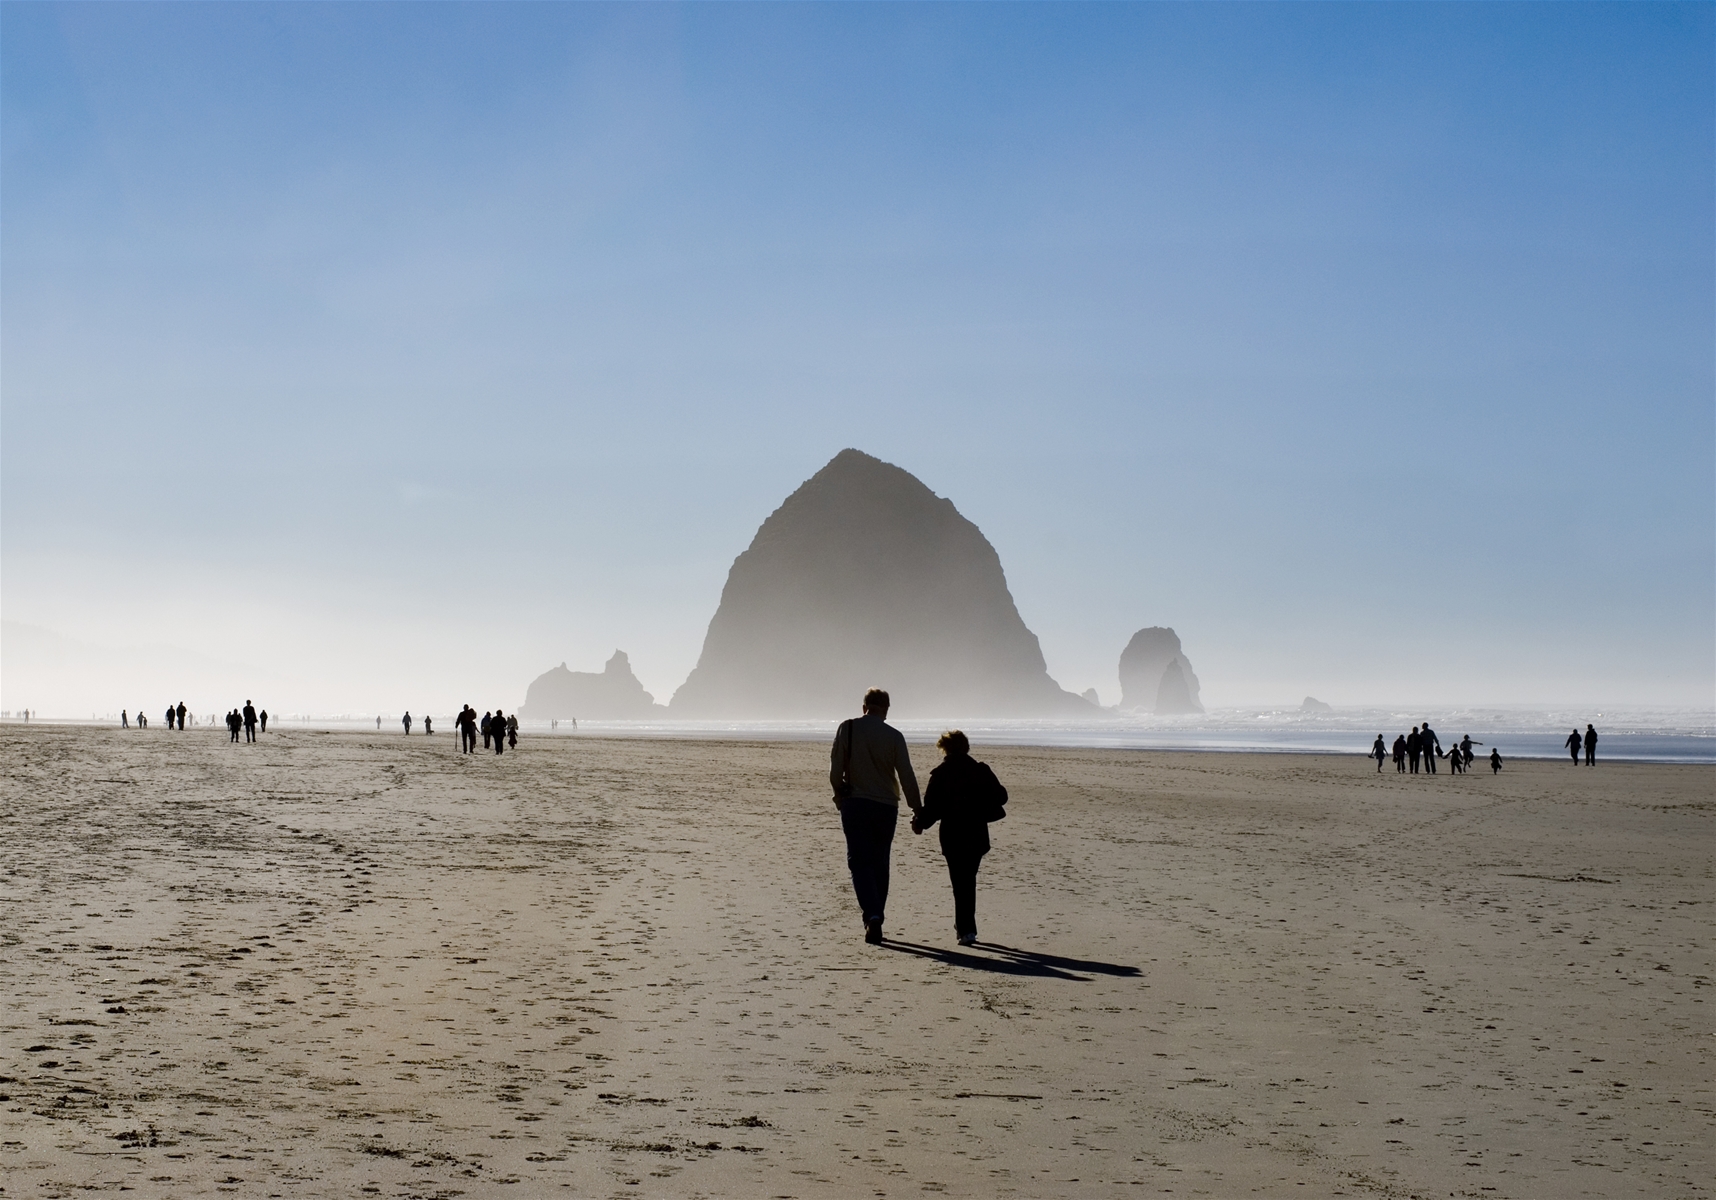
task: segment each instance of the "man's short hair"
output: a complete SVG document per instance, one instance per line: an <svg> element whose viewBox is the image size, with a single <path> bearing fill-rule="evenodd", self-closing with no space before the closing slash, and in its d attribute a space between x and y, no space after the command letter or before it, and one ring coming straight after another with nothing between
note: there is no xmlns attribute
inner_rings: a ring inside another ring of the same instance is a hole
<svg viewBox="0 0 1716 1200"><path fill-rule="evenodd" d="M871 688L865 694L863 701L863 707L867 709L885 709L891 707L890 697L887 691L877 688Z"/></svg>
<svg viewBox="0 0 1716 1200"><path fill-rule="evenodd" d="M937 746L947 754L968 754L970 750L969 740L961 730L950 730L943 733L938 739Z"/></svg>

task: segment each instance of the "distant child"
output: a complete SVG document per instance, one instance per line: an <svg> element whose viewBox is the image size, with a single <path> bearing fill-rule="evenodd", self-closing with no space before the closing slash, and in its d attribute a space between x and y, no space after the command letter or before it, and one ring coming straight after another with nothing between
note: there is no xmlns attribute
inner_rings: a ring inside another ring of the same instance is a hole
<svg viewBox="0 0 1716 1200"><path fill-rule="evenodd" d="M1446 757L1449 763L1451 773L1465 773L1465 762L1460 749L1457 744L1447 753Z"/></svg>
<svg viewBox="0 0 1716 1200"><path fill-rule="evenodd" d="M1388 752L1383 735L1379 733L1376 738L1369 755L1377 761L1377 772L1381 773L1383 766L1388 757Z"/></svg>
<svg viewBox="0 0 1716 1200"><path fill-rule="evenodd" d="M1499 773L1502 766L1503 761L1498 749L1492 749L1492 753L1489 757L1489 761L1492 768L1492 774Z"/></svg>
<svg viewBox="0 0 1716 1200"><path fill-rule="evenodd" d="M1398 773L1406 773L1407 740L1404 735L1398 735L1393 745L1393 759Z"/></svg>

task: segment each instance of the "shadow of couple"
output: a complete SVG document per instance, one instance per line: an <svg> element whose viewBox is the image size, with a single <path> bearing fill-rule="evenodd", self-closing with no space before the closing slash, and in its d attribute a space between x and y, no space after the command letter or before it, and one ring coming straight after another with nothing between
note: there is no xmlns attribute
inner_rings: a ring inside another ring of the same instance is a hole
<svg viewBox="0 0 1716 1200"><path fill-rule="evenodd" d="M1017 976L1053 978L1086 982L1095 974L1137 978L1142 972L1136 967L1046 954L990 942L977 942L968 950L953 950L886 938L881 944L883 948L963 968Z"/></svg>

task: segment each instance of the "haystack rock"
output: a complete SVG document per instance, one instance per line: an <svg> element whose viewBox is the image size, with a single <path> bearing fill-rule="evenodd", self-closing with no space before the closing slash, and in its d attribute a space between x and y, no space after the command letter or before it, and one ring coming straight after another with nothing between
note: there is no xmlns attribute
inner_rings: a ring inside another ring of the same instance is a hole
<svg viewBox="0 0 1716 1200"><path fill-rule="evenodd" d="M569 671L564 663L540 676L530 684L519 717L526 720L571 719L623 719L665 714L665 709L657 704L632 672L627 654L616 649L601 673Z"/></svg>
<svg viewBox="0 0 1716 1200"><path fill-rule="evenodd" d="M1302 700L1301 711L1305 713L1326 713L1334 711L1332 706L1313 697L1307 696Z"/></svg>
<svg viewBox="0 0 1716 1200"><path fill-rule="evenodd" d="M1120 657L1119 673L1122 690L1121 708L1165 714L1202 712L1199 682L1189 662L1182 653L1180 639L1172 628L1148 627L1135 633Z"/></svg>
<svg viewBox="0 0 1716 1200"><path fill-rule="evenodd" d="M868 686L889 690L895 717L1033 716L1090 713L1090 702L1059 687L1048 675L1038 641L1019 616L996 552L977 527L910 473L855 450L846 449L794 492L766 521L733 565L696 666L670 703L674 717L826 717L854 715Z"/></svg>

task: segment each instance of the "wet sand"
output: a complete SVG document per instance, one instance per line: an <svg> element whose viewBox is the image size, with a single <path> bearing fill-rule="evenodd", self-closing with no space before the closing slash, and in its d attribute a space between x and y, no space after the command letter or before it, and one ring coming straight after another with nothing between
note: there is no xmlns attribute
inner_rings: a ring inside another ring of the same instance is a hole
<svg viewBox="0 0 1716 1200"><path fill-rule="evenodd" d="M1716 1179L1712 929L1712 768L1512 762L1501 775L1399 777L1359 758L979 748L1014 794L979 883L980 948L953 947L951 900L933 834L897 841L887 946L863 945L820 745L528 738L505 757L456 755L451 738L290 732L234 747L221 732L0 727L6 774L0 800L0 1196L44 1198L129 1189L138 1196L1137 1196L1705 1196Z"/></svg>

